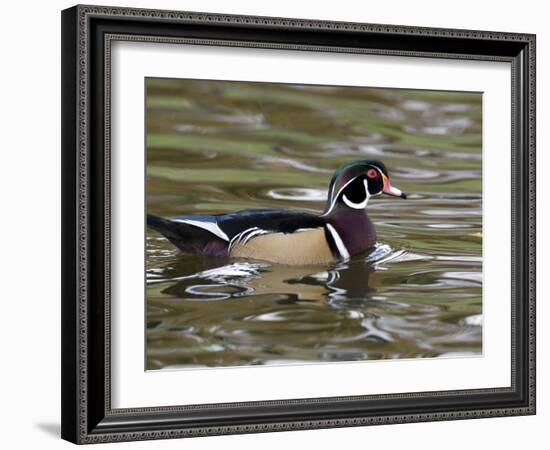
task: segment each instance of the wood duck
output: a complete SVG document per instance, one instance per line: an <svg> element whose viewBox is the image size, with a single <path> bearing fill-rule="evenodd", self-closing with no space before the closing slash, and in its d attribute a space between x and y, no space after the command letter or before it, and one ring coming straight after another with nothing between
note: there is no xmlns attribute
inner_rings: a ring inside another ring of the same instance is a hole
<svg viewBox="0 0 550 450"><path fill-rule="evenodd" d="M340 260L346 260L353 256L364 252L374 245L376 237L374 227L367 214L366 209L369 199L382 193L397 197L406 198L404 193L390 184L388 172L384 164L374 160L356 160L344 164L338 168L331 179L326 207L323 213L319 215L302 211L279 209L258 209L238 211L226 214L206 215L188 215L167 219L147 214L147 225L162 234L184 253L244 258L268 261L281 264L296 265L326 264Z"/></svg>

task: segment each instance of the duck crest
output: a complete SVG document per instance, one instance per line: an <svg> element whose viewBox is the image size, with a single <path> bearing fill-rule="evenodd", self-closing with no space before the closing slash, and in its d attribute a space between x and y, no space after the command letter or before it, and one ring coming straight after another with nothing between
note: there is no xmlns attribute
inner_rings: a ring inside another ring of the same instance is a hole
<svg viewBox="0 0 550 450"><path fill-rule="evenodd" d="M329 186L329 190L326 207L323 215L327 215L331 213L335 206L339 195L346 186L359 176L365 173L367 166L375 167L386 176L388 176L388 172L385 165L379 161L375 160L353 160L341 165L334 173Z"/></svg>

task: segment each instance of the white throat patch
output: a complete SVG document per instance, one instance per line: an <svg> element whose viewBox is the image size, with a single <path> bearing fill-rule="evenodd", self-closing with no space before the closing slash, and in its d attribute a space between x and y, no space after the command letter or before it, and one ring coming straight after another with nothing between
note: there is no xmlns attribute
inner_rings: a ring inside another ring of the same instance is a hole
<svg viewBox="0 0 550 450"><path fill-rule="evenodd" d="M349 207L355 209L365 209L368 203L369 197L370 199L370 194L368 190L368 184L366 179L363 181L365 189L365 198L362 202L358 203L355 203L349 200L345 194L342 197L345 204Z"/></svg>
<svg viewBox="0 0 550 450"><path fill-rule="evenodd" d="M358 204L351 202L344 194L343 199L347 206L356 209L364 209L366 206L370 197L370 193L368 192L367 183L364 179L366 197L364 201ZM354 181L358 177L355 177L350 180L343 186L339 190L335 196L333 196L333 200L328 210L321 215L322 217L330 214L334 208L337 202L337 200L341 192L345 190L346 187ZM354 205L364 205L365 206L351 206Z"/></svg>

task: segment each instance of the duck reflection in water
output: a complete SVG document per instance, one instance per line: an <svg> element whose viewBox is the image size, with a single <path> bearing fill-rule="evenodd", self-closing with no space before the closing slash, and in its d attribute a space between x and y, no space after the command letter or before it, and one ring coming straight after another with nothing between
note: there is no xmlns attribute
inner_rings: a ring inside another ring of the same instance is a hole
<svg viewBox="0 0 550 450"><path fill-rule="evenodd" d="M174 284L164 289L161 293L186 300L209 301L231 299L253 296L269 296L277 303L290 303L300 301L325 301L338 303L339 299L349 301L357 298L364 302L373 291L369 284L373 266L363 257L329 266L324 270L318 266L288 266L259 262L226 260L224 264L220 264L219 258L210 258L194 259L191 268L187 259L165 269L162 278L173 279L176 273L191 273L190 275L180 276Z"/></svg>

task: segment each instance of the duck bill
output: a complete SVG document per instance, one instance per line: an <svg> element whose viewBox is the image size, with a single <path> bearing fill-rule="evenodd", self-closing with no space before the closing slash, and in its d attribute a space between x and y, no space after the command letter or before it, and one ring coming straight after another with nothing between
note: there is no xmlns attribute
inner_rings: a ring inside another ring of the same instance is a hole
<svg viewBox="0 0 550 450"><path fill-rule="evenodd" d="M389 195L406 199L406 194L399 189L395 187L392 186L388 178L384 176L384 183L382 192Z"/></svg>

